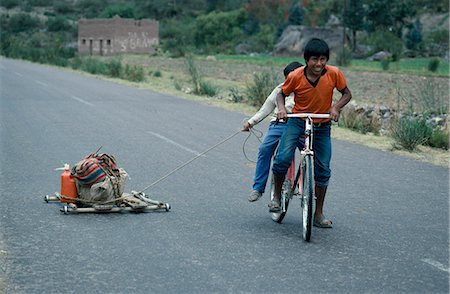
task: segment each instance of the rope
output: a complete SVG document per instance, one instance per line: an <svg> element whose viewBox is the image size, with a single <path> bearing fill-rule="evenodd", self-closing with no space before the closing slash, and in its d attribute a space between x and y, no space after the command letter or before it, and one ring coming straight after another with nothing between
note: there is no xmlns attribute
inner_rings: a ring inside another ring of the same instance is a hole
<svg viewBox="0 0 450 294"><path fill-rule="evenodd" d="M165 175L151 184L146 187L138 193L142 193L153 186L157 184L171 175L182 168L213 149L224 143L234 137L238 134L242 132L240 130L228 137L211 147L199 154L193 158L184 163Z"/></svg>
<svg viewBox="0 0 450 294"><path fill-rule="evenodd" d="M249 129L249 133L243 143L242 149L244 156L249 162L255 163L257 162L253 160L248 157L245 150L245 146L248 140L251 136L253 133L260 143L262 143L261 139L263 135L263 132L253 127Z"/></svg>

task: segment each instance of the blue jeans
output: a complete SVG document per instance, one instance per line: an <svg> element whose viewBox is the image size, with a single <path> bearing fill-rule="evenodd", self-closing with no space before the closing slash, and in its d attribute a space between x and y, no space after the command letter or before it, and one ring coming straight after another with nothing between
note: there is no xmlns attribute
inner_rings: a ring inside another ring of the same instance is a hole
<svg viewBox="0 0 450 294"><path fill-rule="evenodd" d="M327 187L331 175L330 164L332 152L331 141L331 123L329 123L318 127L314 127L313 149L314 151L314 176L317 186L322 187ZM273 174L277 176L285 176L289 167L300 137L304 134L305 122L304 120L297 118L290 118L287 123L286 130L280 140L280 144L274 162L272 169ZM301 138L301 145L305 141Z"/></svg>
<svg viewBox="0 0 450 294"><path fill-rule="evenodd" d="M262 143L260 144L259 149L254 179L253 189L261 193L264 193L269 174L272 157L281 137L284 132L286 128L286 123L281 123L275 124L275 122L271 122L269 126L268 131Z"/></svg>

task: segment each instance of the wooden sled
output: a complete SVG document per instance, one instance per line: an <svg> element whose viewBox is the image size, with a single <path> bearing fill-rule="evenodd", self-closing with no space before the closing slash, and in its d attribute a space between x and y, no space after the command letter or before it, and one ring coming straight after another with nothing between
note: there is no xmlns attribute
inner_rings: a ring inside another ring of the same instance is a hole
<svg viewBox="0 0 450 294"><path fill-rule="evenodd" d="M120 198L104 203L87 203L81 199L76 199L70 198L71 200L75 200L83 204L83 207L78 207L77 203L65 203L61 201L68 198L56 192L54 196L47 195L43 198L47 203L56 202L64 203L64 206L59 210L65 214L88 213L98 213L129 212L165 211L167 212L172 208L169 204L147 198L145 194L141 192L132 191L130 194L124 193Z"/></svg>

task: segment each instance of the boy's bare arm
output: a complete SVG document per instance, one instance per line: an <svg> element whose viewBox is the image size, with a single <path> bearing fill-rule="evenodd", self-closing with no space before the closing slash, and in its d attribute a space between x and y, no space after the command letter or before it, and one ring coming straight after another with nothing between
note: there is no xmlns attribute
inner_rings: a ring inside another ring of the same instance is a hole
<svg viewBox="0 0 450 294"><path fill-rule="evenodd" d="M341 109L351 100L352 96L351 92L348 87L346 87L341 91L342 95L341 98L333 105L330 111L330 115L331 119L337 122L339 119Z"/></svg>
<svg viewBox="0 0 450 294"><path fill-rule="evenodd" d="M278 109L277 118L279 120L286 120L287 118L287 111L285 105L285 95L284 95L281 90L277 95L276 100Z"/></svg>

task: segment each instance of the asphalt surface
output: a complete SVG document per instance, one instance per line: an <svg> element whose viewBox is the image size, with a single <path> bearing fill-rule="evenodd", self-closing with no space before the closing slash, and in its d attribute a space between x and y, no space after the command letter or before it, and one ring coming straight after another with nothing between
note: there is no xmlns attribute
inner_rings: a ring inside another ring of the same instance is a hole
<svg viewBox="0 0 450 294"><path fill-rule="evenodd" d="M101 151L112 154L131 177L124 190L140 190L169 172L240 129L244 115L151 91L118 84L47 66L6 59L0 59L1 85L0 125L1 145L0 168L0 275L5 293L449 293L449 170L362 146L333 140L332 178L324 212L334 221L334 229L314 229L311 243L302 241L299 199L294 199L282 225L271 221L267 208L268 196L255 203L248 203L254 168L243 156L242 147L246 134L239 134L191 163L147 191L151 198L172 204L171 212L63 215L58 203L45 203L42 198L59 190L59 171L54 170L65 163L74 164L103 145ZM247 153L256 157L258 141L253 137L246 146ZM261 124L260 129L266 130L267 124Z"/></svg>

